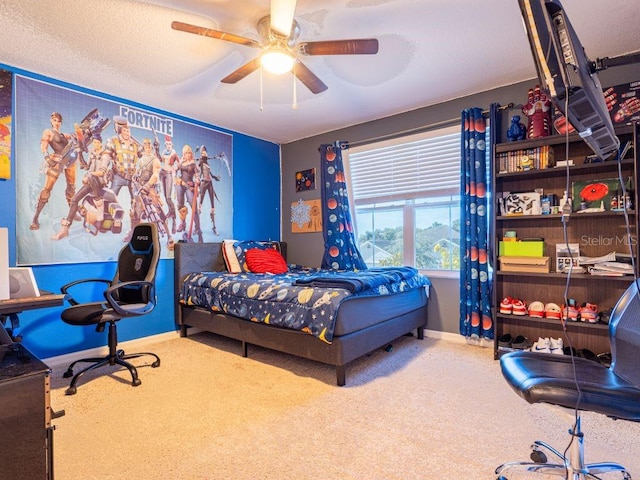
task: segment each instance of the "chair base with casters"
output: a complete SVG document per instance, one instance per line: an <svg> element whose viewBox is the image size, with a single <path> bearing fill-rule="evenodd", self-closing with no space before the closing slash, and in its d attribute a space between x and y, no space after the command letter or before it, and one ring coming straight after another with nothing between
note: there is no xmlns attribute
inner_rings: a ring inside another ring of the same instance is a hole
<svg viewBox="0 0 640 480"><path fill-rule="evenodd" d="M156 354L149 352L145 352L130 354L125 354L124 350L117 348L117 334L115 321L109 321L108 341L109 349L109 355L102 357L93 357L77 360L71 363L63 375L64 378L72 378L70 385L65 391L66 395L74 395L77 391L76 385L81 376L87 372L103 366L109 365L111 366L120 365L128 369L132 377L132 386L139 386L141 383L135 366L125 360L132 359L148 355L156 358L150 366L156 368L160 366L160 359ZM76 364L81 363L92 363L74 375L73 370ZM102 327L104 331L104 324L100 324L98 328Z"/></svg>
<svg viewBox="0 0 640 480"><path fill-rule="evenodd" d="M508 480L508 474L514 472L531 472L560 477L570 480L585 480L589 479L600 480L599 475L604 473L619 472L623 480L631 480L631 476L622 465L616 463L604 462L585 464L584 449L584 435L581 430L581 418L578 416L574 429L569 429L571 444L567 456L546 443L538 440L534 442L530 456L532 462L510 462L500 465L495 472L498 476L496 480ZM548 458L545 451L553 455L559 463L548 463Z"/></svg>
<svg viewBox="0 0 640 480"><path fill-rule="evenodd" d="M636 421L640 421L640 388L616 374L613 369L592 360L564 355L519 351L503 355L500 360L503 375L512 388L523 398L530 403L545 403L573 409L578 404L580 410L593 411L610 417ZM584 436L581 430L581 418L577 414L575 425L569 432L571 444L566 457L560 452L544 442L537 441L532 445L531 462L509 462L498 467L495 472L500 480L509 479L508 474L516 472L531 472L562 477L572 480L597 479L598 475L609 472L619 472L622 479L629 480L631 476L624 467L616 463L605 462L586 464L584 454ZM546 451L558 460L558 463L547 463Z"/></svg>

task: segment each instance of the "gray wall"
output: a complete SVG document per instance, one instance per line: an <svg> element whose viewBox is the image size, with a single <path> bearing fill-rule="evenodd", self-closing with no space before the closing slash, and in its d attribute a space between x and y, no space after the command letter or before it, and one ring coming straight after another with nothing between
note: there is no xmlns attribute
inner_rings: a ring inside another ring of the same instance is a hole
<svg viewBox="0 0 640 480"><path fill-rule="evenodd" d="M319 185L319 171L320 159L318 150L319 144L332 143L338 140L355 143L445 121L450 119L459 118L462 110L473 107L488 108L490 104L496 102L502 105L512 103L517 105L526 102L528 89L538 83L536 79L453 100L432 106L330 132L282 145L281 149L282 167L282 239L288 243L288 262L311 266L320 266L324 249L322 233L311 233L295 234L291 233L290 222L291 204L300 200L309 200L320 198L320 189L303 192L295 192L295 175L297 171L315 168L317 173L316 184ZM458 280L433 278L432 297L429 306L429 329L445 332L459 333L459 293ZM603 86L615 85L640 80L640 64L602 71L599 76ZM508 123L505 118L502 130L506 131ZM505 117L510 115L518 112L505 112Z"/></svg>

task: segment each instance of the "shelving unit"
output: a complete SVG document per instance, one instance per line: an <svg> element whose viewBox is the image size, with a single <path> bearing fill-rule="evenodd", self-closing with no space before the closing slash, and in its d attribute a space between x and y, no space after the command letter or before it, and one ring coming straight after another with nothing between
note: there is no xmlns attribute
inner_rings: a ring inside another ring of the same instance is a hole
<svg viewBox="0 0 640 480"><path fill-rule="evenodd" d="M593 153L578 135L557 135L529 140L497 144L494 148L492 175L493 207L491 214L491 234L494 241L493 258L493 317L495 329L495 358L499 357L498 339L504 334L523 335L534 341L541 337L562 337L562 325L558 320L499 314L499 303L506 296L522 299L528 305L534 301L563 305L565 296L574 299L581 304L585 302L597 304L600 311L613 307L632 280L632 276L610 277L573 273L567 285L567 274L555 272L556 244L578 243L582 256L597 257L613 252L628 254L632 252L637 261L639 252L638 239L638 190L640 186L638 174L638 124L616 127L616 132L622 143L630 140L632 147L620 163L613 157L604 162L585 163L586 157ZM498 174L500 154L534 149L542 146L549 146L555 162L571 159L575 165L569 167L569 190L573 182L594 181L605 178L617 178L620 170L624 179L631 178L633 184L632 207L626 214L622 211L609 211L589 213L572 212L569 218L565 234L561 214L504 216L500 214L498 200L504 192L529 192L542 188L545 195L555 194L559 200L567 188L567 166ZM509 230L516 231L518 238L544 238L545 256L550 257L551 273L500 272L498 258L498 243ZM588 349L597 354L610 351L607 325L568 321L567 328L573 348ZM631 231L631 242L627 234L626 217Z"/></svg>

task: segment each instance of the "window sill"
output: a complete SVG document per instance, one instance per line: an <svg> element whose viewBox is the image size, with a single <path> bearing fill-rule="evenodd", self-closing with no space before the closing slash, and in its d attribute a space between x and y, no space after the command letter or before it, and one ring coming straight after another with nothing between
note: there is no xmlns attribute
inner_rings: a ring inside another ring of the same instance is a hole
<svg viewBox="0 0 640 480"><path fill-rule="evenodd" d="M451 279L459 279L460 276L459 271L441 270L421 270L419 272L432 279L434 278Z"/></svg>

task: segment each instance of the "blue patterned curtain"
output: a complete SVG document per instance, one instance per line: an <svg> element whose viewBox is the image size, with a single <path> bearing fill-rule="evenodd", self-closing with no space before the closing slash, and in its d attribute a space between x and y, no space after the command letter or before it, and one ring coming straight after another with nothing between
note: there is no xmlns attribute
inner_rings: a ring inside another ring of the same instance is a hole
<svg viewBox="0 0 640 480"><path fill-rule="evenodd" d="M487 170L487 148L491 148L486 138L486 120L480 107L462 111L461 162L461 238L460 255L461 261L460 284L460 333L466 337L491 339L495 336L491 312L491 294L488 255L489 220L487 198L488 187Z"/></svg>
<svg viewBox="0 0 640 480"><path fill-rule="evenodd" d="M367 267L357 247L350 210L342 156L342 150L349 147L345 142L337 142L333 144L324 144L319 147L321 159L321 176L322 190L321 194L323 227L323 232L325 247L321 268L337 270L365 270Z"/></svg>

